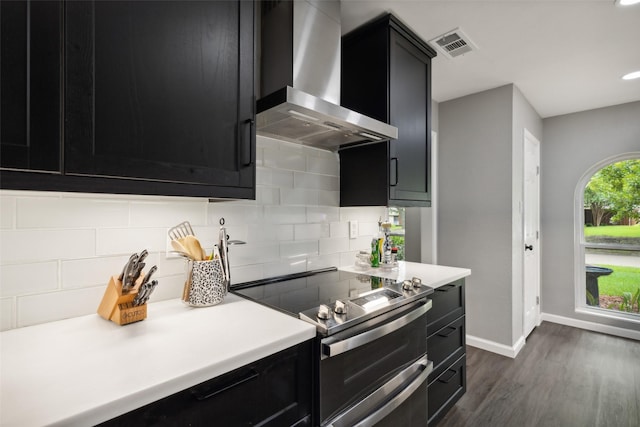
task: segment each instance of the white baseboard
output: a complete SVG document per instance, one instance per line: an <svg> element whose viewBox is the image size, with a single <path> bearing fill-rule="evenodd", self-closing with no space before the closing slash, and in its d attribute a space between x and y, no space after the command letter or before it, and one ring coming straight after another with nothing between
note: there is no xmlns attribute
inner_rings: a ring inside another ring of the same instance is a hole
<svg viewBox="0 0 640 427"><path fill-rule="evenodd" d="M640 330L634 330L623 328L592 322L575 319L546 313L541 313L542 320L550 322L578 328L612 335L636 340L640 340Z"/></svg>
<svg viewBox="0 0 640 427"><path fill-rule="evenodd" d="M492 341L470 335L466 335L466 344L480 349L502 355L511 358L515 358L525 344L525 339L521 336L513 346L509 346Z"/></svg>

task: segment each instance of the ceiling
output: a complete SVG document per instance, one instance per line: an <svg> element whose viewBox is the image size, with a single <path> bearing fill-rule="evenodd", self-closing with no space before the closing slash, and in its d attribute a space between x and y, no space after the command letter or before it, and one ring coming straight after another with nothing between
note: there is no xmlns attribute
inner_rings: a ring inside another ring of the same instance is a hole
<svg viewBox="0 0 640 427"><path fill-rule="evenodd" d="M342 0L342 30L344 34L382 13L391 12L427 41L458 27L477 45L479 49L450 60L441 53L433 60L432 93L434 100L441 102L511 83L517 86L542 118L640 100L640 79L625 81L621 79L622 75L640 69L640 4L624 7L614 5L613 0L439 0Z"/></svg>

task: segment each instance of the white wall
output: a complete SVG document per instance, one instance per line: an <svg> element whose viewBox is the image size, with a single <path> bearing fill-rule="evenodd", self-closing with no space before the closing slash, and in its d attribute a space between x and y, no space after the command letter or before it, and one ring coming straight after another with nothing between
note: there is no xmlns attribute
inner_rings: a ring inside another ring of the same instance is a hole
<svg viewBox="0 0 640 427"><path fill-rule="evenodd" d="M159 285L151 301L178 298L183 290L185 262L181 259L165 259L167 228L185 220L190 221L203 244L210 248L217 239L220 217L225 217L227 230L232 239L245 240L247 245L230 247L232 282L237 283L267 277L325 267L352 264L358 250L369 248L371 238L377 231L378 218L386 216L386 208L339 208L339 160L337 154L265 138L257 137L257 200L210 203L205 199L193 198L56 193L0 190L0 329L4 330L88 314L95 313L109 277L119 273L128 256L145 248L151 252L146 265L158 264ZM348 222L351 218L359 221L359 238L348 239Z"/></svg>
<svg viewBox="0 0 640 427"><path fill-rule="evenodd" d="M640 151L640 101L604 108L543 119L544 128L541 155L541 170L542 288L542 313L580 321L601 324L637 331L638 326L621 321L575 312L574 281L574 193L579 180L586 171L601 161L621 154Z"/></svg>

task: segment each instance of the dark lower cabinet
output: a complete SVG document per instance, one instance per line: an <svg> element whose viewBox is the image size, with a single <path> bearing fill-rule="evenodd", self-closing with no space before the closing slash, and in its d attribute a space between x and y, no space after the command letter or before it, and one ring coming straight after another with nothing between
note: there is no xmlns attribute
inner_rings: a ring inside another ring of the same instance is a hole
<svg viewBox="0 0 640 427"><path fill-rule="evenodd" d="M466 356L465 301L465 285L464 278L437 288L431 296L432 302L432 308L427 314L427 344L429 359L433 361L434 367L428 378L428 426L434 426L438 422L466 391Z"/></svg>
<svg viewBox="0 0 640 427"><path fill-rule="evenodd" d="M430 206L431 122L431 60L436 54L433 49L390 13L365 24L342 37L341 105L398 127L398 140L347 148L340 151L341 188L340 193L340 206Z"/></svg>
<svg viewBox="0 0 640 427"><path fill-rule="evenodd" d="M246 198L255 198L255 168L254 1L211 1L90 1L28 2L26 6L2 2L2 76L3 98L2 121L2 188ZM16 82L21 84L6 102L17 102L19 107L15 113L5 107L5 88ZM16 72L5 74L5 57L22 65ZM38 103L43 99L56 107L48 115ZM25 171L55 171L58 176L25 173ZM13 23L17 15L24 29L17 24L5 27L5 20ZM43 168L37 160L44 156L51 164ZM40 8L48 10L50 17L40 17ZM36 79L45 76L38 89ZM42 139L46 143L33 145Z"/></svg>
<svg viewBox="0 0 640 427"><path fill-rule="evenodd" d="M449 366L437 377L429 382L428 389L428 412L429 414L428 425L432 426L436 424L458 400L466 391L466 357L464 355Z"/></svg>
<svg viewBox="0 0 640 427"><path fill-rule="evenodd" d="M103 426L223 426L311 426L311 340L263 359L160 400L101 424Z"/></svg>

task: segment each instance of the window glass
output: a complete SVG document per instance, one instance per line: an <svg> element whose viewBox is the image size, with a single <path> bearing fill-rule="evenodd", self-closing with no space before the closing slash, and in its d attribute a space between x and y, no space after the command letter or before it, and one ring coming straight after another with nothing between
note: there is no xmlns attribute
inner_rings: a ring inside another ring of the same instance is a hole
<svg viewBox="0 0 640 427"><path fill-rule="evenodd" d="M640 316L640 159L629 159L612 163L596 171L585 186L582 196L584 208L582 218L583 223L581 243L584 256L584 280L583 284L585 292L584 307L633 316Z"/></svg>

